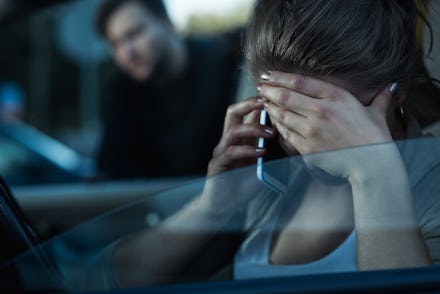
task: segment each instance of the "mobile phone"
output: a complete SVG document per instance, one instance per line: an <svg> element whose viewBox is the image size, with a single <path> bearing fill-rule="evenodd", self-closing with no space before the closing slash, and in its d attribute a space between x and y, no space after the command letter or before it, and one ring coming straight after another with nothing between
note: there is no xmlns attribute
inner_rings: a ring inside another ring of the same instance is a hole
<svg viewBox="0 0 440 294"><path fill-rule="evenodd" d="M257 178L272 190L280 194L284 194L287 192L288 182L288 159L281 160L287 156L285 152L284 152L276 139L267 139L260 137L257 141L257 148L266 148L266 155L258 158L257 163ZM260 124L265 126L272 127L269 116L264 108L260 114Z"/></svg>

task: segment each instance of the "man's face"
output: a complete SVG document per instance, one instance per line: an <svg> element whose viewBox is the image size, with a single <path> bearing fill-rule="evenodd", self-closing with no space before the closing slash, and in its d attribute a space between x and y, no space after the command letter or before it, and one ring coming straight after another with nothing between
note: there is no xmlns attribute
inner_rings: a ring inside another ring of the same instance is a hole
<svg viewBox="0 0 440 294"><path fill-rule="evenodd" d="M165 23L150 14L145 7L135 1L133 2L128 2L119 7L109 18L107 24L107 39L112 49L113 58L120 68L139 81L145 81L149 79L154 72L158 64L162 57L161 56L166 49L165 41L169 32Z"/></svg>

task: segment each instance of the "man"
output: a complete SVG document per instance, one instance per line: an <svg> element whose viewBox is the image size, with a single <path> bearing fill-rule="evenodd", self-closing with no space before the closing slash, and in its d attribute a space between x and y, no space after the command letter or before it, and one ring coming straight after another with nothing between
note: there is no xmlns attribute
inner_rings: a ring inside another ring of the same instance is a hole
<svg viewBox="0 0 440 294"><path fill-rule="evenodd" d="M105 0L100 8L97 19L98 30L112 48L112 57L122 72L112 84L112 98L98 160L98 169L111 178L123 178L165 176L200 175L204 174L213 149L221 136L224 113L235 97L240 59L234 38L225 38L181 39L174 31L162 1L134 0Z"/></svg>

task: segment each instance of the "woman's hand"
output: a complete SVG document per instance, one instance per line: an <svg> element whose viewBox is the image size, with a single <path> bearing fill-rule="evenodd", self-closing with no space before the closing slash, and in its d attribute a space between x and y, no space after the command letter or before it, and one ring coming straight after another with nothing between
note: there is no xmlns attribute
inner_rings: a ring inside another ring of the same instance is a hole
<svg viewBox="0 0 440 294"><path fill-rule="evenodd" d="M392 96L389 89L384 89L372 99L368 106L364 106L360 101L346 90L332 83L314 78L300 75L274 72L264 77L264 82L259 88L260 95L269 102L265 106L276 128L288 146L299 151L303 155L336 149L392 141L392 136L387 123L387 113ZM350 167L339 159L339 163L321 159L314 160L310 157L314 165L334 175L346 177L350 177Z"/></svg>
<svg viewBox="0 0 440 294"><path fill-rule="evenodd" d="M275 136L275 130L259 124L259 114L263 108L263 102L259 99L255 97L231 105L228 109L225 120L223 133L220 142L214 150L213 155L208 167L208 176L202 196L200 204L203 208L219 218L229 215L246 205L247 200L256 195L258 189L262 189L257 179L256 174L254 169L245 169L239 170L233 173L223 173L227 171L255 163L257 158L265 154L265 149L256 149L256 141L257 137L271 138Z"/></svg>
<svg viewBox="0 0 440 294"><path fill-rule="evenodd" d="M254 97L232 105L228 108L225 119L223 133L220 141L213 152L213 157L210 162L208 168L208 176L212 176L229 170L245 166L256 162L257 157L264 155L265 149L256 149L256 140L258 137L271 138L276 134L274 129L263 126L259 124L259 118L260 112L263 108L263 102L259 99Z"/></svg>

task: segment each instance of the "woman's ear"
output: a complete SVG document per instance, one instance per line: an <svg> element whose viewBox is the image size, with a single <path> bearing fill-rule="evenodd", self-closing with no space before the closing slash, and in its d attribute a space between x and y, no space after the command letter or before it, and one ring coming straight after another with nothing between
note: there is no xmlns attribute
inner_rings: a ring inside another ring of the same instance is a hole
<svg viewBox="0 0 440 294"><path fill-rule="evenodd" d="M391 93L395 98L396 103L400 106L403 105L404 102L406 97L407 91L407 90L402 88L398 83L392 83L389 88L389 90Z"/></svg>
<svg viewBox="0 0 440 294"><path fill-rule="evenodd" d="M399 105L403 105L406 97L406 93L399 93L397 96L397 101Z"/></svg>
<svg viewBox="0 0 440 294"><path fill-rule="evenodd" d="M404 103L406 99L407 94L407 90L402 90L404 89L397 91L396 95L395 93L396 101L400 107L401 106L404 104Z"/></svg>

